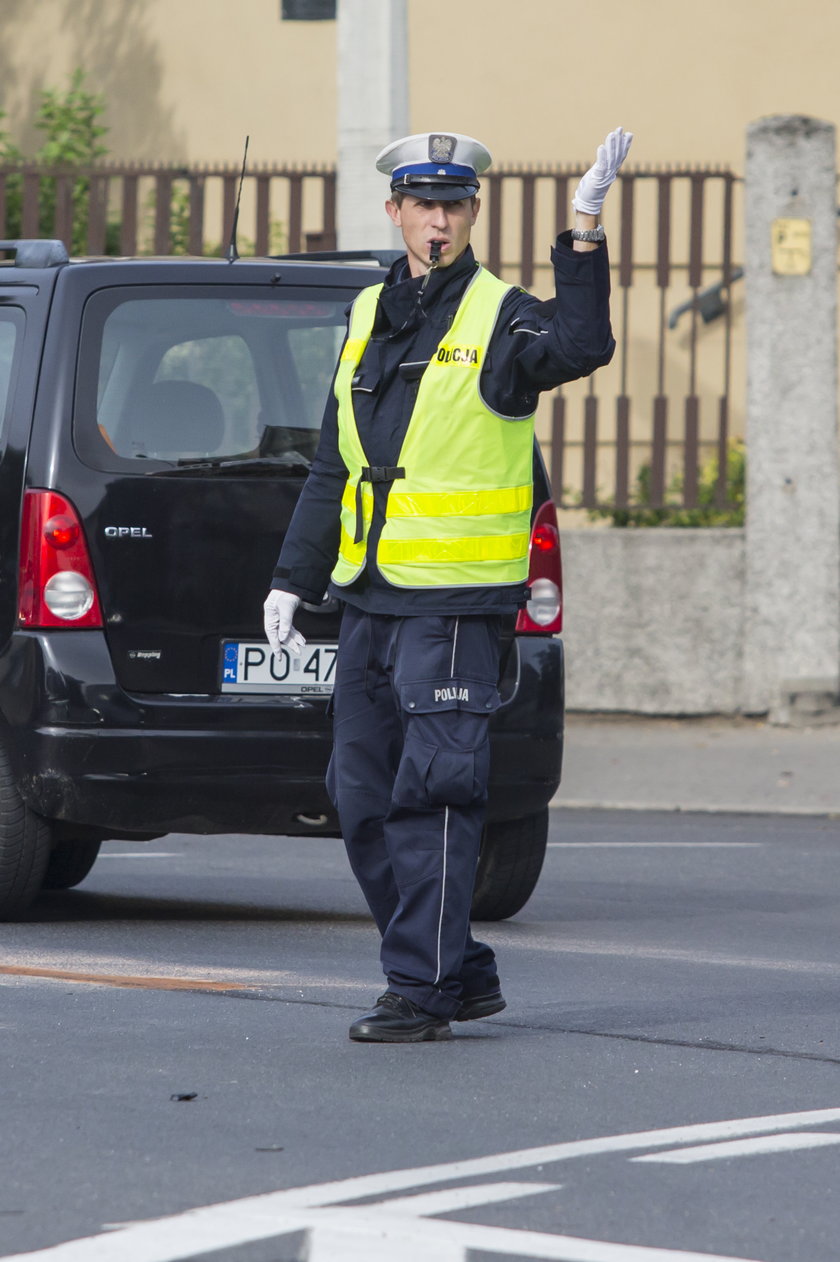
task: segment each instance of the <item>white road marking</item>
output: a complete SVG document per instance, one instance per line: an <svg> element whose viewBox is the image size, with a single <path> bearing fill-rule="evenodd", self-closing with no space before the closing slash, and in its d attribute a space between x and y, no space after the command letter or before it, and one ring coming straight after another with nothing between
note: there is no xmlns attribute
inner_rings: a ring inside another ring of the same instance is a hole
<svg viewBox="0 0 840 1262"><path fill-rule="evenodd" d="M390 1262L396 1256L404 1262L425 1262L414 1244L422 1235L428 1256L448 1262L462 1262L468 1249L566 1262L737 1262L729 1257L537 1233L458 1222L413 1218L406 1225L387 1202L354 1207L346 1202L437 1184L547 1165L580 1157L760 1136L840 1122L840 1107L699 1124L574 1141L412 1169L395 1170L265 1194L191 1210L28 1253L7 1256L4 1262L114 1262L173 1262L210 1252L307 1230L311 1244L310 1262ZM382 1244L391 1235L390 1259Z"/></svg>
<svg viewBox="0 0 840 1262"><path fill-rule="evenodd" d="M649 1154L630 1159L635 1162L653 1162L687 1164L717 1159L728 1159L746 1156L791 1151L840 1144L840 1133L794 1132L787 1134L764 1136L715 1144L696 1146L663 1153Z"/></svg>
<svg viewBox="0 0 840 1262"><path fill-rule="evenodd" d="M693 841L689 842L683 841L583 841L579 842L548 842L547 847L552 848L579 848L583 849L598 848L665 848L682 849L705 848L721 848L725 849L762 847L767 843L751 841Z"/></svg>
<svg viewBox="0 0 840 1262"><path fill-rule="evenodd" d="M480 1205L500 1202L558 1190L561 1185L557 1184L500 1182L445 1189L441 1191L391 1199L376 1206L380 1211L410 1217L427 1217L439 1214L455 1212Z"/></svg>
<svg viewBox="0 0 840 1262"><path fill-rule="evenodd" d="M171 1224L171 1220L160 1220L147 1226L163 1225L168 1236L124 1241L120 1231L35 1252L10 1256L4 1262L115 1262L172 1262L259 1240L278 1239L306 1229L308 1233L308 1262L427 1262L433 1256L436 1262L466 1262L468 1250L538 1259L544 1262L759 1262L748 1258L590 1240L574 1237L429 1219L402 1221L377 1211L376 1205L358 1209L317 1209L304 1212L291 1208L283 1214L270 1214L261 1223L256 1216L240 1218L235 1212L215 1217L212 1224L199 1222L197 1210L190 1222Z"/></svg>
<svg viewBox="0 0 840 1262"><path fill-rule="evenodd" d="M308 1262L415 1262L440 1262L467 1262L468 1251L538 1259L548 1262L758 1262L748 1258L591 1240L575 1237L461 1223L419 1220L406 1224L388 1222L388 1216L371 1213L367 1219L357 1211L320 1210L310 1231Z"/></svg>
<svg viewBox="0 0 840 1262"><path fill-rule="evenodd" d="M638 946L628 942L608 942L595 939L573 939L547 934L540 936L532 931L527 938L519 938L511 930L518 927L514 924L510 928L497 924L483 929L482 935L492 945L502 944L506 950L551 951L558 955L575 954L661 961L679 963L749 969L787 973L801 973L834 978L840 976L840 963L751 956L732 956L721 953L679 948ZM533 931L538 927L533 924L528 927Z"/></svg>
<svg viewBox="0 0 840 1262"><path fill-rule="evenodd" d="M306 1255L307 1262L343 1262L348 1256L347 1250L363 1250L362 1258L366 1262L428 1262L431 1255L435 1262L464 1262L464 1247L456 1240L448 1239L435 1242L433 1254L430 1254L430 1243L424 1235L417 1235L411 1226L400 1230L384 1223L376 1233L362 1235L358 1240L341 1225L323 1226L310 1230Z"/></svg>

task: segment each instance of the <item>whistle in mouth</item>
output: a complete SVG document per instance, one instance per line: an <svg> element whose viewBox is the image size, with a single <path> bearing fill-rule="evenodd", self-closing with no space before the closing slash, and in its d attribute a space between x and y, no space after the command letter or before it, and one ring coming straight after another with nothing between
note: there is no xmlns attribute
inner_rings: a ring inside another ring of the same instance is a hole
<svg viewBox="0 0 840 1262"><path fill-rule="evenodd" d="M439 263L441 254L441 242L436 241L431 244L430 251L430 263L433 267Z"/></svg>

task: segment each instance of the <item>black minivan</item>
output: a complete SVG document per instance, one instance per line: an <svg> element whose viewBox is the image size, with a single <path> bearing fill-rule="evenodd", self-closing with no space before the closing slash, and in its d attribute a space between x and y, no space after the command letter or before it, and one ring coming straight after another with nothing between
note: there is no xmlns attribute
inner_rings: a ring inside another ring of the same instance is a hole
<svg viewBox="0 0 840 1262"><path fill-rule="evenodd" d="M0 920L23 915L42 889L69 889L87 876L104 839L145 841L169 832L339 836L338 822L323 785L331 740L328 708L341 610L336 601L301 608L296 620L308 642L302 657L273 661L262 631L262 606L282 539L316 448L323 407L344 333L346 308L359 289L384 275L379 266L312 258L69 260L61 242L1 242L0 273ZM473 907L475 918L498 919L520 910L535 886L545 851L549 802L560 782L563 730L560 551L556 517L542 460L535 447L535 507L531 548L531 601L507 636L501 688L503 703L494 719L490 802Z"/></svg>

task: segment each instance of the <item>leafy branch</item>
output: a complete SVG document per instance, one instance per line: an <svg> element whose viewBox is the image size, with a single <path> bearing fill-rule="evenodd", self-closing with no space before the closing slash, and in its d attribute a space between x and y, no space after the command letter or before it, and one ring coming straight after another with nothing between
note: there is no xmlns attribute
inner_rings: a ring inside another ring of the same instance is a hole
<svg viewBox="0 0 840 1262"><path fill-rule="evenodd" d="M34 123L36 129L44 134L44 141L31 157L27 159L5 130L0 130L0 163L5 166L19 166L29 161L42 167L79 168L88 166L109 152L102 140L109 129L99 121L105 110L104 97L86 89L84 71L78 67L72 74L67 90L51 88L43 90ZM72 252L81 253L86 250L90 183L85 176L73 178L71 189L72 223L70 246ZM6 179L6 236L19 238L22 234L23 175L14 171ZM51 237L55 233L56 182L54 178L43 177L39 183L38 236ZM0 110L0 119L5 118L5 112Z"/></svg>

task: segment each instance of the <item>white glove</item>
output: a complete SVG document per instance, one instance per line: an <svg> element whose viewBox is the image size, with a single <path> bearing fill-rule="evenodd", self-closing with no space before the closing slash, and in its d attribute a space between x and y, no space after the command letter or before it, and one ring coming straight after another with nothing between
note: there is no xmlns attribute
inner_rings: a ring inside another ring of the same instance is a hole
<svg viewBox="0 0 840 1262"><path fill-rule="evenodd" d="M300 654L306 643L305 639L293 626L293 616L300 603L300 598L292 593L280 590L271 590L264 604L264 621L265 633L274 655L279 659L284 649L296 655Z"/></svg>
<svg viewBox="0 0 840 1262"><path fill-rule="evenodd" d="M598 147L596 160L594 164L582 177L573 196L572 205L575 211L591 215L599 215L607 192L614 181L626 157L633 139L633 134L626 132L620 127L608 134L604 143Z"/></svg>

